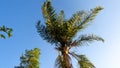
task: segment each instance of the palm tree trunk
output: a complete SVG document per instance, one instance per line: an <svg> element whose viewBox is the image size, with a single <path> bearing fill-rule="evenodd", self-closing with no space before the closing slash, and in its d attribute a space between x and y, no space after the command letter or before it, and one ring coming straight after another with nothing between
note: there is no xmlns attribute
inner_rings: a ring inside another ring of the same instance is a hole
<svg viewBox="0 0 120 68"><path fill-rule="evenodd" d="M63 57L63 61L64 67L62 68L73 68L71 62L70 56L68 54L69 51L66 46L64 47L63 48L62 53Z"/></svg>

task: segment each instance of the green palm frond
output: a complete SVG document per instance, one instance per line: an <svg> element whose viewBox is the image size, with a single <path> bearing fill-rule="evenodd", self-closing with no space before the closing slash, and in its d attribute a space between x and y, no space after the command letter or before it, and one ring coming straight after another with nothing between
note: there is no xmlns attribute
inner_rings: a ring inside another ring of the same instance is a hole
<svg viewBox="0 0 120 68"><path fill-rule="evenodd" d="M57 22L62 23L65 21L65 15L63 10L61 10L57 17Z"/></svg>
<svg viewBox="0 0 120 68"><path fill-rule="evenodd" d="M82 20L82 17L87 13L83 11L80 11L72 15L72 17L67 21L68 23L68 28L67 26L68 30L68 34L71 39L74 37L80 28L78 28L79 25Z"/></svg>
<svg viewBox="0 0 120 68"><path fill-rule="evenodd" d="M78 63L80 66L80 68L95 68L95 67L88 59L85 55L79 55L79 58L82 59L78 61Z"/></svg>
<svg viewBox="0 0 120 68"><path fill-rule="evenodd" d="M49 29L45 27L47 26L42 25L40 22L39 20L36 26L37 30L37 31L41 37L45 40L48 40L46 41L52 43L50 44L57 43L57 39L56 41L55 38L52 36L51 35L49 30L47 30Z"/></svg>
<svg viewBox="0 0 120 68"><path fill-rule="evenodd" d="M86 43L90 43L94 41L100 41L104 42L104 39L98 36L91 34L90 35L86 34L87 35L82 35L76 40L71 43L71 45L72 47L77 46L81 46Z"/></svg>
<svg viewBox="0 0 120 68"><path fill-rule="evenodd" d="M95 66L89 61L91 60L87 60L89 59L84 55L78 55L73 52L69 53L75 58L76 58L77 62L78 60L78 66L79 64L80 68L95 68Z"/></svg>
<svg viewBox="0 0 120 68"><path fill-rule="evenodd" d="M96 16L103 8L99 6L99 7L96 7L97 8L91 9L91 11L87 12L86 11L79 11L77 13L73 14L73 16L68 20L68 25L70 26L68 28L69 30L68 31L70 36L71 35L71 38L73 38L79 30L84 29L86 27L86 25L88 25L90 21L94 20L95 17L96 17ZM69 32L70 31L70 32Z"/></svg>
<svg viewBox="0 0 120 68"><path fill-rule="evenodd" d="M85 25L89 24L90 21L94 20L94 19L99 12L103 9L101 6L99 6L93 9L91 9L90 13L85 13L87 14L83 16L82 20L78 26L77 28L81 29L85 27Z"/></svg>
<svg viewBox="0 0 120 68"><path fill-rule="evenodd" d="M56 17L57 13L56 15L55 10L52 6L51 1L48 1L44 2L44 3L42 7L42 11L45 18L47 22L48 21L50 21L45 23L49 24L47 25L54 24L56 20Z"/></svg>
<svg viewBox="0 0 120 68"><path fill-rule="evenodd" d="M64 68L64 64L66 63L63 63L63 57L60 55L59 54L55 62L55 68Z"/></svg>

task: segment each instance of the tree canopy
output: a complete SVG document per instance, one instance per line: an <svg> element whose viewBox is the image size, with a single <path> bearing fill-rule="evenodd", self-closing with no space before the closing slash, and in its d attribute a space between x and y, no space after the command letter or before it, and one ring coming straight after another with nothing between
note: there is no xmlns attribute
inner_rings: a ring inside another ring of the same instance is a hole
<svg viewBox="0 0 120 68"><path fill-rule="evenodd" d="M68 19L65 18L65 15L63 10L62 10L58 13L56 13L56 12L53 6L52 7L52 2L47 0L48 1L45 1L42 7L42 10L43 16L45 20L44 24L39 21L38 22L36 26L38 32L41 37L48 42L54 45L55 45L55 49L57 50L59 54L55 62L55 68L73 68L71 59L73 59L70 57L74 57L78 62L78 66L79 64L80 68L95 68L95 66L89 61L85 55L81 55L77 54L76 53L71 51L72 48L77 47L84 46L87 42L87 44L96 40L96 41L100 41L104 42L104 39L100 37L93 34L89 34L81 35L76 39L74 39L76 36L76 34L88 26L91 22L96 16L103 8L100 6L94 8L89 10L90 11L86 11L82 10L75 13Z"/></svg>
<svg viewBox="0 0 120 68"><path fill-rule="evenodd" d="M20 62L21 60L20 64L21 65L14 68L40 68L39 64L40 65L39 59L40 57L40 49L39 48L35 48L32 50L26 50L24 55L23 53L21 57L20 58Z"/></svg>

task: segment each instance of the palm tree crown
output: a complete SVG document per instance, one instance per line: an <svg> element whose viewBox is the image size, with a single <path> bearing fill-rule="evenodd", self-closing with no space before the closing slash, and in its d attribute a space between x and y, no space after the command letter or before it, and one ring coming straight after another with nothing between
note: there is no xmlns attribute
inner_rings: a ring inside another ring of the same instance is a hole
<svg viewBox="0 0 120 68"><path fill-rule="evenodd" d="M78 63L80 66L80 68L95 68L95 66L89 61L85 55L79 55L74 52L71 52L70 49L74 47L78 47L83 45L83 43L87 43L91 42L95 40L98 41L102 41L103 43L104 39L102 39L102 38L92 34L80 35L80 37L79 38L74 40L73 38L75 37L78 32L85 28L86 28L86 27L90 22L91 21L92 21L99 12L99 11L103 9L103 8L99 6L95 8L90 10L89 12L83 11L79 11L72 15L73 16L68 19L65 19L65 15L63 10L61 10L59 14L56 13L54 8L53 7L51 3L51 1L48 1L44 2L44 3L42 7L42 12L45 19L45 23L44 25L39 21L36 26L37 30L39 34L43 39L48 41L50 43L55 45L55 49L58 50L59 54L55 62L55 67L58 68L73 68L71 60L71 57L74 57L77 61L78 59Z"/></svg>

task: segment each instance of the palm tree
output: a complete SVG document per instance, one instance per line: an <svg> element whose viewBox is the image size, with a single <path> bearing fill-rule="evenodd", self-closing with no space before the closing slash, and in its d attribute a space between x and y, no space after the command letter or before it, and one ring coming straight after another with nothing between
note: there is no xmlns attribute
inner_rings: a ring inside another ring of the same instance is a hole
<svg viewBox="0 0 120 68"><path fill-rule="evenodd" d="M13 30L11 29L13 28L9 28L4 26L0 26L0 38L6 38L5 33L9 36L7 37L11 37L13 35L11 34Z"/></svg>
<svg viewBox="0 0 120 68"><path fill-rule="evenodd" d="M79 39L74 39L77 33L85 28L86 28L86 27L90 22L91 21L92 21L99 12L99 11L103 9L101 6L100 8L100 6L90 10L89 12L83 11L79 11L72 15L73 16L69 19L66 19L64 13L64 12L62 9L59 14L56 13L54 8L53 7L51 3L51 1L48 1L44 2L44 3L42 7L42 12L45 19L45 24L40 23L40 20L37 24L36 27L39 34L43 39L50 43L54 45L56 50L57 50L59 55L58 56L55 62L55 68L73 68L72 64L71 57L73 57L77 60L80 67L81 68L95 68L95 66L89 61L85 55L79 55L74 52L71 52L70 50L75 47L85 46L82 44L87 43L89 43L94 41L97 40L95 41L100 41L104 42L104 39L95 35L91 34L81 35L77 38Z"/></svg>

